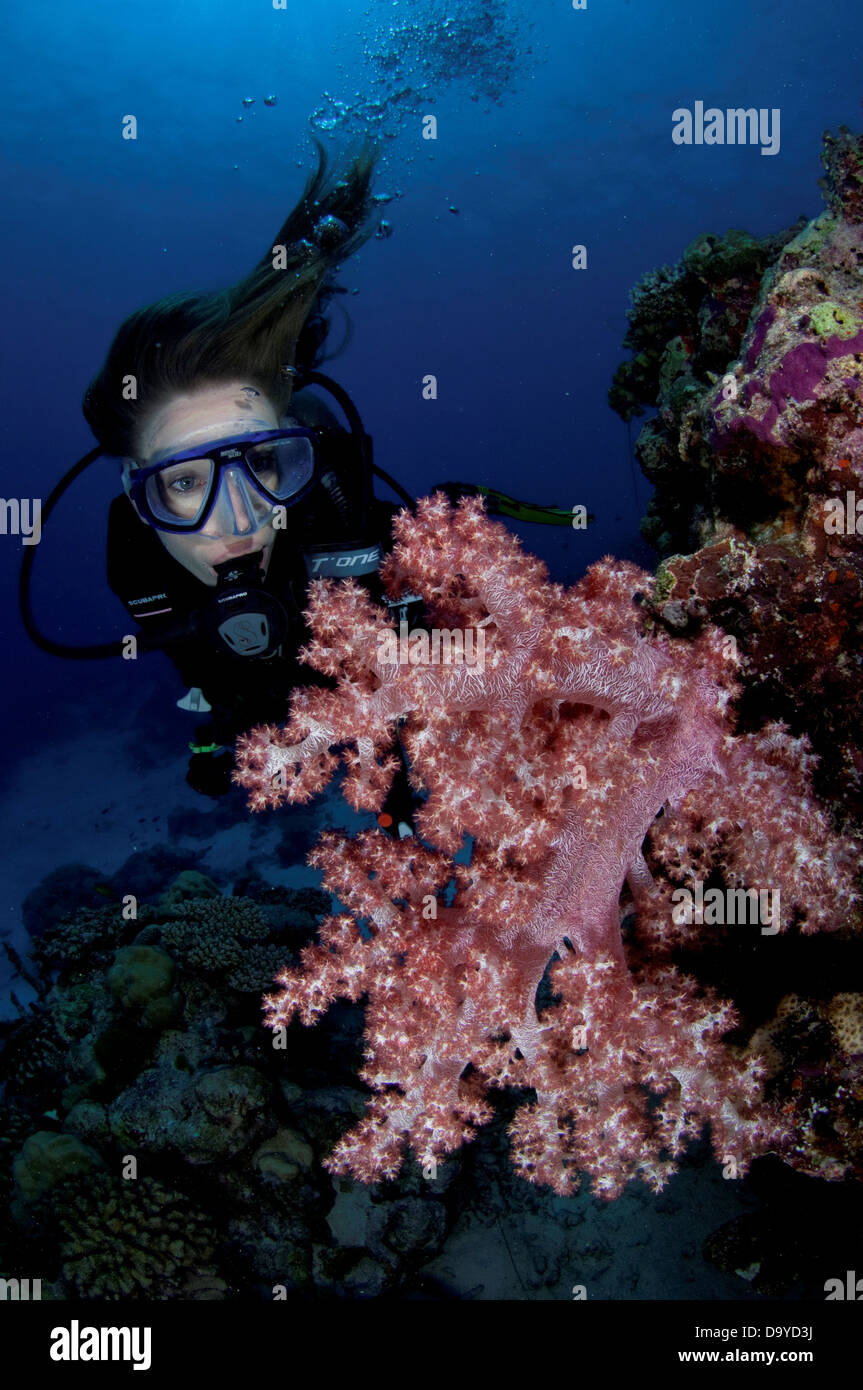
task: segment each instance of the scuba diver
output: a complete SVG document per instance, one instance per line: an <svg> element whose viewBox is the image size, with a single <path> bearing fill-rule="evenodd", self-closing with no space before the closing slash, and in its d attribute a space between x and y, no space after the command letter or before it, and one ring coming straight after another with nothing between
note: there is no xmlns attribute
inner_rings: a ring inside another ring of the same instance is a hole
<svg viewBox="0 0 863 1390"><path fill-rule="evenodd" d="M296 659L309 634L303 618L307 586L313 577L352 577L386 603L377 571L389 542L395 504L375 497L372 478L382 478L408 508L413 498L373 461L372 442L349 395L318 369L329 330L328 305L339 288L332 273L375 232L377 202L370 189L378 152L367 142L341 173L330 171L324 148L316 141L319 162L300 199L251 273L226 291L176 294L135 312L120 325L101 370L86 390L82 411L99 444L67 473L43 505L43 523L76 477L100 454L119 464L124 492L110 505L107 581L139 629L138 650L164 650L189 691L176 703L199 716L186 781L201 794L217 797L230 789L235 737L257 724L284 722L287 693L297 685L329 682ZM20 608L27 632L42 649L58 656L96 658L120 654L122 641L85 647L60 644L41 633L31 612L29 588L34 549L22 561ZM486 488L450 483L441 485L451 498L482 491L490 513L570 525L570 512L528 506ZM398 774L378 822L394 834L411 834L414 798L405 768ZM421 600L409 597L392 607L395 618L422 623ZM347 420L346 430L315 388L331 393Z"/></svg>

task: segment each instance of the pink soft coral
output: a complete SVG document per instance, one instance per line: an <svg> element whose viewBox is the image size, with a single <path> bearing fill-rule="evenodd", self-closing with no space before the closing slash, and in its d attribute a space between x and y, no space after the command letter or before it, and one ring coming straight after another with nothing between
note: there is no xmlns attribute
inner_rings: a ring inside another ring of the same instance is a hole
<svg viewBox="0 0 863 1390"><path fill-rule="evenodd" d="M366 1118L338 1143L328 1166L372 1182L397 1172L407 1143L424 1164L443 1158L490 1118L489 1088L513 1085L536 1091L510 1127L514 1165L527 1177L567 1194L586 1170L598 1193L611 1198L636 1174L660 1189L688 1139L709 1122L716 1154L742 1173L753 1155L788 1143L783 1123L761 1102L759 1062L735 1054L721 1038L736 1023L733 1009L670 965L670 882L652 877L641 848L660 810L667 809L656 844L655 864L680 871L692 840L721 863L729 884L766 874L788 894L786 914L809 910L812 929L836 925L835 894L852 896L848 844L833 837L824 816L806 800L806 772L793 772L794 748L778 726L745 740L730 735L727 710L735 692L734 662L716 629L689 643L645 633L637 597L650 578L631 565L606 559L569 591L549 582L544 567L472 500L453 508L439 495L400 515L383 579L394 598L410 590L423 596L433 626L484 629L485 666L406 666L380 660L390 619L351 581L313 585L308 616L313 636L304 659L337 680L336 689L297 691L285 730L257 729L239 743L237 782L249 789L253 808L310 798L328 782L341 756L348 768L343 793L356 808L379 810L396 766L391 751L399 728L425 803L416 820L424 845L366 831L353 841L327 834L311 861L324 870L324 883L354 915L329 918L298 969L282 972L280 992L266 998L269 1025L316 1021L336 997L367 998L365 1082L373 1089ZM628 883L639 922L638 957L628 963L621 933L621 892ZM555 951L549 982L559 1001L537 1013L536 990ZM453 861L466 833L474 839L470 868ZM789 790L796 802L777 820Z"/></svg>

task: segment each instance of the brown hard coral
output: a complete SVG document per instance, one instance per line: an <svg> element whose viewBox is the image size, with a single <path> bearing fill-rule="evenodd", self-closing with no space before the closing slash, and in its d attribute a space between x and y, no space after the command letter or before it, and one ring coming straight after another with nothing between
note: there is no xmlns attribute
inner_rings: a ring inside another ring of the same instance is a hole
<svg viewBox="0 0 863 1390"><path fill-rule="evenodd" d="M102 1300L163 1300L179 1296L188 1278L215 1274L213 1240L208 1217L183 1195L150 1178L125 1183L102 1174L95 1179L69 1184L63 1194L68 1199L60 1206L61 1256L64 1279L77 1297Z"/></svg>
<svg viewBox="0 0 863 1390"><path fill-rule="evenodd" d="M863 993L841 992L824 1001L789 993L781 999L772 1018L760 1026L751 1038L746 1051L761 1058L767 1067L771 1097L792 1124L795 1142L785 1161L804 1173L831 1181L863 1176Z"/></svg>
<svg viewBox="0 0 863 1390"><path fill-rule="evenodd" d="M851 1057L863 1054L863 993L844 992L835 995L827 1007L826 1013L838 1045L842 1052Z"/></svg>

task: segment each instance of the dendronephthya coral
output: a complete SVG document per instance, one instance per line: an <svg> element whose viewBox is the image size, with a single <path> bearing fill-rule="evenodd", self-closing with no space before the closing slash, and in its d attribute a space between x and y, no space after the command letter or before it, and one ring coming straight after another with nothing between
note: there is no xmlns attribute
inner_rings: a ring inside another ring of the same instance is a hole
<svg viewBox="0 0 863 1390"><path fill-rule="evenodd" d="M763 931L836 929L854 896L852 843L836 835L809 793L808 747L775 725L735 738L728 713L736 688L736 654L714 629L684 641L650 630L639 604L651 581L634 566L606 559L564 591L475 500L452 509L439 493L395 521L396 545L382 572L388 592L422 594L432 628L480 629L486 635L483 665L402 663L392 650L390 617L352 582L314 584L308 616L313 636L303 657L337 687L296 691L285 729L261 728L239 740L237 781L249 789L253 808L310 798L328 782L341 758L348 768L343 791L353 806L378 811L395 770L391 749L400 724L415 783L429 795L416 820L423 844L365 831L353 841L327 834L311 861L325 870L325 884L354 914L328 918L297 969L286 969L266 1002L270 1027L315 1023L337 997L367 998L365 1080L372 1090L366 1118L337 1144L328 1166L373 1181L396 1174L407 1146L430 1169L491 1118L490 1092L508 1085L528 1095L510 1128L513 1162L521 1174L567 1195L587 1171L598 1194L612 1198L637 1174L659 1190L690 1139L709 1121L716 1155L742 1173L755 1154L789 1148L789 1126L761 1094L762 1063L722 1042L737 1020L732 1005L679 972L671 961L675 893L688 894L702 873L731 893L772 889L778 910ZM623 888L630 896L639 935L633 952L621 932ZM548 972L554 1004L537 1011L537 991ZM453 861L466 833L473 841L470 868ZM642 848L662 815L649 863Z"/></svg>

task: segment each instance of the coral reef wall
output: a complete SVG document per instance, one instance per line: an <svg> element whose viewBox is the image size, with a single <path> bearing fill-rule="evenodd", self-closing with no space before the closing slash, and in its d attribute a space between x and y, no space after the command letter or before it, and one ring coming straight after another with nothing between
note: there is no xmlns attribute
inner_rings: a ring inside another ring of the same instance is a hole
<svg viewBox="0 0 863 1390"><path fill-rule="evenodd" d="M806 733L819 759L815 786L847 829L863 820L863 761L858 738L863 614L863 140L844 128L836 136L825 134L823 148L825 213L760 240L738 230L696 238L674 268L648 273L633 292L627 343L635 355L617 370L609 402L625 418L656 408L637 439L636 454L655 490L642 531L663 557L653 596L656 619L670 631L695 633L705 621L718 624L739 642L744 693L738 709L743 726L757 728L767 719L781 719L796 733Z"/></svg>

